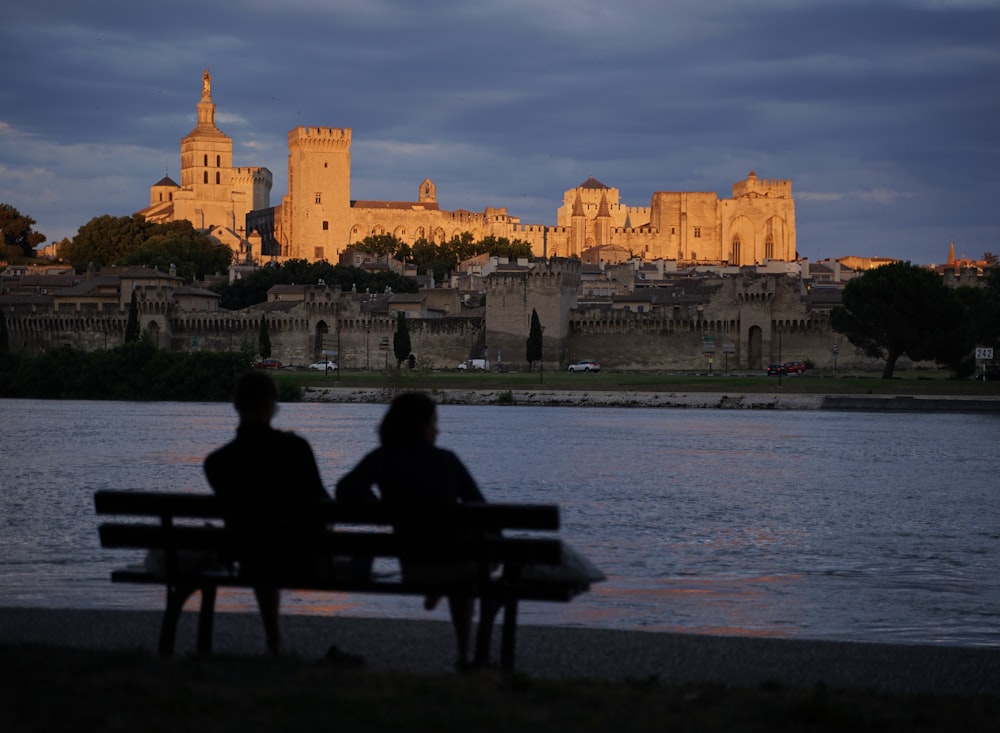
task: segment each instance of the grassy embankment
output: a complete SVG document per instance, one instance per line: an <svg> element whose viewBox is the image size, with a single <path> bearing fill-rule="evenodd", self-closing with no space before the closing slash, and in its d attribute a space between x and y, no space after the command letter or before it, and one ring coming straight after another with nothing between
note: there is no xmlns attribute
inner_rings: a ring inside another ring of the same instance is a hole
<svg viewBox="0 0 1000 733"><path fill-rule="evenodd" d="M711 733L718 731L993 731L1000 716L1000 697L907 696L833 690L824 688L798 689L769 685L748 689L711 684L664 686L651 679L617 683L582 680L548 681L488 672L468 675L424 676L335 669L314 661L252 657L185 658L165 660L140 652L104 652L49 648L0 646L0 663L5 680L0 701L0 729L11 732L106 731L183 731L187 733L230 731L456 731L533 733L629 731L635 733L687 730Z"/></svg>

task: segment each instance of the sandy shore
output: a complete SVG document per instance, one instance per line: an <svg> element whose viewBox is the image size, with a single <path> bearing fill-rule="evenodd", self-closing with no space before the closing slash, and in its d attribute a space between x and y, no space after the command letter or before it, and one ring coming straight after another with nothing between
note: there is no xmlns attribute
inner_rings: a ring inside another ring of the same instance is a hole
<svg viewBox="0 0 1000 733"><path fill-rule="evenodd" d="M517 671L538 678L637 680L657 679L664 684L707 681L752 686L771 681L794 686L811 686L822 682L831 687L906 693L1000 694L1000 649L894 645L657 633L527 625L519 630ZM306 659L320 658L330 644L364 656L370 669L426 673L451 673L454 642L446 622L309 616L284 616L283 623L286 651ZM27 643L99 649L155 649L160 613L147 611L0 608L0 644ZM215 647L218 653L260 653L262 649L260 622L254 613L221 613L216 620ZM196 613L184 614L177 646L180 655L194 651Z"/></svg>

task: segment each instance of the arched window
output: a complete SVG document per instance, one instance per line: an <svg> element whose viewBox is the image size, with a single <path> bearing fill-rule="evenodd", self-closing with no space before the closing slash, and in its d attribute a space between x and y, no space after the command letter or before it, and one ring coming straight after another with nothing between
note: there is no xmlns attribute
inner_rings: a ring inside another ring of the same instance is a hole
<svg viewBox="0 0 1000 733"><path fill-rule="evenodd" d="M741 240L739 234L733 236L731 244L731 263L738 264L742 263L741 248Z"/></svg>
<svg viewBox="0 0 1000 733"><path fill-rule="evenodd" d="M207 184L208 182L208 175L207 171L204 171L203 176L203 183Z"/></svg>
<svg viewBox="0 0 1000 733"><path fill-rule="evenodd" d="M768 259L773 259L775 255L774 254L774 240L772 234L768 234L765 239L765 257Z"/></svg>
<svg viewBox="0 0 1000 733"><path fill-rule="evenodd" d="M206 153L203 157L203 166L206 167L207 167L208 163L208 156Z"/></svg>
<svg viewBox="0 0 1000 733"><path fill-rule="evenodd" d="M220 167L221 163L221 156L217 155L216 158L216 167Z"/></svg>
<svg viewBox="0 0 1000 733"><path fill-rule="evenodd" d="M221 176L220 172L216 172L215 177L215 182L217 185L220 184L220 176Z"/></svg>

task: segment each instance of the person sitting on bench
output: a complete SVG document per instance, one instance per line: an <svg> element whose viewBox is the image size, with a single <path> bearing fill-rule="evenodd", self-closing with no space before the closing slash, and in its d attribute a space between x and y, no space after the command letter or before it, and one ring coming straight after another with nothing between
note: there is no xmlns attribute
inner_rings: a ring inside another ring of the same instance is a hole
<svg viewBox="0 0 1000 733"><path fill-rule="evenodd" d="M205 474L214 492L225 499L247 500L247 509L254 505L259 511L255 513L240 512L227 520L227 526L245 536L241 544L246 548L238 559L242 572L266 574L271 572L303 574L320 570L319 561L309 547L309 522L305 513L281 512L282 508L329 500L330 496L323 486L312 449L306 440L290 432L275 430L270 423L278 409L278 393L274 382L264 373L255 370L241 376L236 385L234 403L239 419L235 439L210 454L204 461ZM263 622L268 652L274 656L280 653L281 639L279 626L280 590L263 584L253 588ZM280 538L277 542L260 543L261 535Z"/></svg>
<svg viewBox="0 0 1000 733"><path fill-rule="evenodd" d="M397 503L433 503L486 502L468 470L454 453L434 445L438 433L436 405L433 399L422 393L403 393L393 400L379 427L380 446L366 455L355 467L338 482L335 493L337 500L347 502L383 501ZM466 562L420 564L409 562L402 566L404 580L432 584L476 579L476 563ZM468 669L474 602L474 598L448 595L451 620L457 643L457 669ZM416 526L397 526L393 529L398 534L418 537L428 531ZM425 609L433 609L440 598L438 594L425 598ZM371 489L378 485L380 498Z"/></svg>

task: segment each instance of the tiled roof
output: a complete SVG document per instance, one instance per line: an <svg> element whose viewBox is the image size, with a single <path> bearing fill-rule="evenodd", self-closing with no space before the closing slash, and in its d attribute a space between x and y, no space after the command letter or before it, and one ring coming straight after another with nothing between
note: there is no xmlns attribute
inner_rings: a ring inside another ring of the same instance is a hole
<svg viewBox="0 0 1000 733"><path fill-rule="evenodd" d="M610 188L592 176L585 181L576 188L595 189L608 189Z"/></svg>

